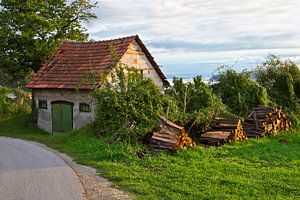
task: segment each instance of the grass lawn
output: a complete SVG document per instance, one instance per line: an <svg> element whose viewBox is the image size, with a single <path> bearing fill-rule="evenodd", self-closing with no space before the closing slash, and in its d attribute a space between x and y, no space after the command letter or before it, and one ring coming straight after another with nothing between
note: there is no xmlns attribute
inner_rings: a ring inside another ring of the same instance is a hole
<svg viewBox="0 0 300 200"><path fill-rule="evenodd" d="M251 140L215 148L209 148L197 147L191 150L185 150L174 153L149 151L148 157L140 158L135 153L145 147L135 144L114 143L110 144L104 139L97 139L88 127L59 136L50 135L33 127L27 115L13 119L0 121L0 135L21 138L40 142L67 154L73 157L78 163L93 166L105 177L114 182L115 186L123 189L137 199L263 199L300 199L300 132L290 133L283 133L275 137L258 140Z"/></svg>

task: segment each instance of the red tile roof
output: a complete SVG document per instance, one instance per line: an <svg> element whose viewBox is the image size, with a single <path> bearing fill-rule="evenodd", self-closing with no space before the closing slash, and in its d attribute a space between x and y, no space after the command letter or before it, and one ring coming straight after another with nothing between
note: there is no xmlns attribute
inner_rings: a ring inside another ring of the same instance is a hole
<svg viewBox="0 0 300 200"><path fill-rule="evenodd" d="M28 88L51 88L55 89L59 88L68 89L89 89L93 86L88 82L82 83L82 81L86 80L87 75L93 70L97 72L106 71L111 69L115 63L111 55L110 47L113 46L119 59L123 56L132 42L136 41L140 46L165 85L169 84L159 67L147 49L137 35L128 37L111 40L95 42L64 42L49 61L42 65L36 74L27 85Z"/></svg>

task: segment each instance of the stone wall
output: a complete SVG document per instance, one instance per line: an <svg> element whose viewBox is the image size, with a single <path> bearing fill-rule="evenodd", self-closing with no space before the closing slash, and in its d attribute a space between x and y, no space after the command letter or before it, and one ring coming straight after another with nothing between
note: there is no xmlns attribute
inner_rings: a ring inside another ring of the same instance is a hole
<svg viewBox="0 0 300 200"><path fill-rule="evenodd" d="M143 75L144 77L152 79L157 86L161 88L162 91L164 89L163 82L146 56L138 44L134 41L135 42L131 43L128 49L124 55L120 60L121 63L126 65L129 67L133 67L140 70L143 70Z"/></svg>
<svg viewBox="0 0 300 200"><path fill-rule="evenodd" d="M50 133L52 132L52 110L51 103L57 101L65 101L74 104L73 109L73 129L79 128L95 119L95 114L93 111L93 104L92 99L88 91L80 91L61 89L35 89L31 92L33 92L33 97L38 113L38 117L37 126L42 129ZM86 103L91 105L92 112L79 112L79 103ZM47 100L47 109L38 109L38 100Z"/></svg>

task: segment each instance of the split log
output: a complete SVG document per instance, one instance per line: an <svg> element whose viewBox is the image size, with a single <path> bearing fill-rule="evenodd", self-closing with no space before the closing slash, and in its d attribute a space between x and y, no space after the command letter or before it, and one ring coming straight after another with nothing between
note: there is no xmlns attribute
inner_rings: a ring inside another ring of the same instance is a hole
<svg viewBox="0 0 300 200"><path fill-rule="evenodd" d="M281 107L275 107L259 106L253 108L249 115L245 120L243 126L246 133L247 137L253 137L258 138L270 135L275 134L282 130L289 130L291 126L290 122L287 117L287 116Z"/></svg>
<svg viewBox="0 0 300 200"><path fill-rule="evenodd" d="M187 147L192 147L196 145L184 130L184 127L179 126L171 121L164 117L161 117L161 121L160 126L153 129L152 135L150 139L150 146L154 147L155 148L165 149L173 151Z"/></svg>
<svg viewBox="0 0 300 200"><path fill-rule="evenodd" d="M212 124L211 131L201 134L200 139L200 140L208 145L213 145L217 146L228 142L235 141L241 141L247 139L246 135L245 134L240 120L239 119L225 118L215 118L212 122Z"/></svg>

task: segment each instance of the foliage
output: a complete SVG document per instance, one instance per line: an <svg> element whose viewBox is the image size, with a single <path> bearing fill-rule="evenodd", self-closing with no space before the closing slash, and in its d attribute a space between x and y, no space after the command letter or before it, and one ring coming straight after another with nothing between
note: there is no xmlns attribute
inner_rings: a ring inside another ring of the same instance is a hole
<svg viewBox="0 0 300 200"><path fill-rule="evenodd" d="M241 116L245 116L254 106L261 105L267 105L271 103L268 97L267 90L256 82L250 79L250 75L245 71L241 73L238 73L232 69L228 69L220 71L217 83L212 86L215 93L221 98L223 103L227 105L231 112L237 115Z"/></svg>
<svg viewBox="0 0 300 200"><path fill-rule="evenodd" d="M23 138L41 142L70 156L78 163L93 167L103 176L113 182L115 186L124 190L134 199L147 199L151 200L162 199L258 199L297 199L300 193L300 175L299 171L300 159L300 132L295 132L294 134L284 133L271 138L255 139L215 148L204 148L200 146L187 151L181 151L176 153L158 152L149 153L146 149L146 156L141 159L135 154L144 149L141 145L129 143L107 143L106 138L96 138L92 131L87 127L62 135L50 135L35 128L29 121L29 116L0 121L0 135L5 136Z"/></svg>
<svg viewBox="0 0 300 200"><path fill-rule="evenodd" d="M255 75L258 82L267 89L269 95L276 104L284 106L289 112L294 112L300 114L299 100L300 96L300 71L296 64L288 60L284 62L280 61L281 60L277 57L271 54L263 64L257 67Z"/></svg>
<svg viewBox="0 0 300 200"><path fill-rule="evenodd" d="M10 77L6 76L8 75L3 72L2 71L1 67L0 69L0 85L5 86L9 86L9 83L8 78Z"/></svg>
<svg viewBox="0 0 300 200"><path fill-rule="evenodd" d="M192 128L195 124L203 130L209 129L211 119L215 116L219 115L225 111L225 107L217 96L213 94L212 90L203 82L201 76L194 77L192 82L184 83L182 78L174 78L172 87L166 91L166 95L167 95L174 99L177 103L178 108L177 112L172 113L171 117L176 121L182 124L186 124L188 122L192 122L188 128Z"/></svg>
<svg viewBox="0 0 300 200"><path fill-rule="evenodd" d="M25 78L29 76L39 68L41 64L51 56L55 50L64 40L68 39L81 41L87 39L86 30L82 23L96 16L90 11L95 5L90 3L89 0L75 0L70 3L66 0L54 0L50 1L30 0L2 0L0 3L1 8L0 13L0 61L0 69L14 81L21 85L26 82Z"/></svg>
<svg viewBox="0 0 300 200"><path fill-rule="evenodd" d="M96 114L95 129L97 134L112 136L116 138L128 140L137 140L141 136L150 131L159 121L159 117L164 114L167 100L165 100L163 95L158 87L154 85L153 81L149 79L143 79L140 74L135 69L120 67L112 74L112 81L105 84L100 88L95 90L93 95L96 100Z"/></svg>
<svg viewBox="0 0 300 200"><path fill-rule="evenodd" d="M29 113L31 110L30 103L30 99L28 98L28 94L20 89L10 89L6 87L2 86L0 86L0 119L8 118L11 117L24 113ZM15 96L15 98L9 98L9 95Z"/></svg>

